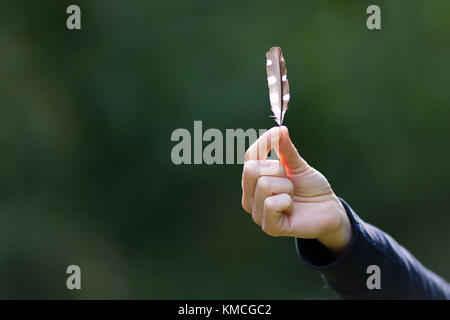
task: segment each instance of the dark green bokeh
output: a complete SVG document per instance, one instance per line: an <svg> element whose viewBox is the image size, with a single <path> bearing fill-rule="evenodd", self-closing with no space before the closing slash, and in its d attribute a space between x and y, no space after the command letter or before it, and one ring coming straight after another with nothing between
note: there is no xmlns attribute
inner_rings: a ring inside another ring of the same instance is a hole
<svg viewBox="0 0 450 320"><path fill-rule="evenodd" d="M180 127L193 131L193 120L203 120L203 128L270 128L274 123L270 116L265 70L265 53L270 46L282 46L286 58L291 88L291 100L285 123L304 158L327 177L337 194L346 199L362 218L386 230L430 268L445 277L450 278L449 205L450 119L450 2L446 0L422 1L262 1L8 1L0 3L0 298L286 298L293 299L336 298L329 289L325 289L319 275L300 263L292 239L267 237L240 207L241 165L173 165L170 159L172 131ZM82 291L67 291L65 268L72 263L82 267ZM82 9L82 31L68 31L65 25L67 5L75 3ZM365 25L367 5L379 4L382 12L382 31L368 31Z"/></svg>

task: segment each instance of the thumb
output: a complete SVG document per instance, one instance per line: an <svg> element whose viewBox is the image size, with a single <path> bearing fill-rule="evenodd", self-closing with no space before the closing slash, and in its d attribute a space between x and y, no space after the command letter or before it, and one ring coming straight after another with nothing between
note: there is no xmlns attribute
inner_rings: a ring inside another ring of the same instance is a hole
<svg viewBox="0 0 450 320"><path fill-rule="evenodd" d="M300 156L297 150L290 139L289 134L287 127L282 126L280 130L280 138L278 148L274 148L279 158L286 168L288 173L298 173L306 170L309 166L305 160Z"/></svg>

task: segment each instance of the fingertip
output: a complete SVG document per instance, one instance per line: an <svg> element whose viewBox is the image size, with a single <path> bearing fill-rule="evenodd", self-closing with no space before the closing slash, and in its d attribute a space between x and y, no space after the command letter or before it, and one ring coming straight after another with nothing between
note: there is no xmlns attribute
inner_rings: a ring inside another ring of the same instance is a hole
<svg viewBox="0 0 450 320"><path fill-rule="evenodd" d="M271 128L270 127L269 131L271 135L279 135L280 133L280 128L279 126L275 126Z"/></svg>
<svg viewBox="0 0 450 320"><path fill-rule="evenodd" d="M281 126L280 129L280 143L285 142L289 142L290 140L289 132L287 127L285 126Z"/></svg>
<svg viewBox="0 0 450 320"><path fill-rule="evenodd" d="M269 131L270 138L270 142L269 142L271 147L274 147L279 145L279 142L281 138L281 131L279 126L273 126Z"/></svg>
<svg viewBox="0 0 450 320"><path fill-rule="evenodd" d="M285 144L289 142L291 142L288 129L286 126L281 126L280 129L280 143L284 143Z"/></svg>

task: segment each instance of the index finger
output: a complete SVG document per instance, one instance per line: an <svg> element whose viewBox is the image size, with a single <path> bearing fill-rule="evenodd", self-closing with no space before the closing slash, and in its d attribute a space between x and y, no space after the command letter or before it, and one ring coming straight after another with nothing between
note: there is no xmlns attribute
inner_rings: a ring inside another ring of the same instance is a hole
<svg viewBox="0 0 450 320"><path fill-rule="evenodd" d="M265 160L268 154L272 148L278 147L279 143L280 135L280 127L274 127L269 130L263 133L248 149L245 155L245 161L252 160Z"/></svg>

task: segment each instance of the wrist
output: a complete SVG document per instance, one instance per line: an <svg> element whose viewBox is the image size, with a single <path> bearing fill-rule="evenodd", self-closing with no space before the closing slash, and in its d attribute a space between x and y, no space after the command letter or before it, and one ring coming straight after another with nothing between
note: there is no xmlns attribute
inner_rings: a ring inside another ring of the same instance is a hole
<svg viewBox="0 0 450 320"><path fill-rule="evenodd" d="M327 234L316 239L325 246L328 250L331 256L337 258L343 254L347 248L351 241L353 235L351 222L347 214L345 209L340 201L337 198L338 206L337 210L334 214L338 215L340 219L340 223L338 228Z"/></svg>

